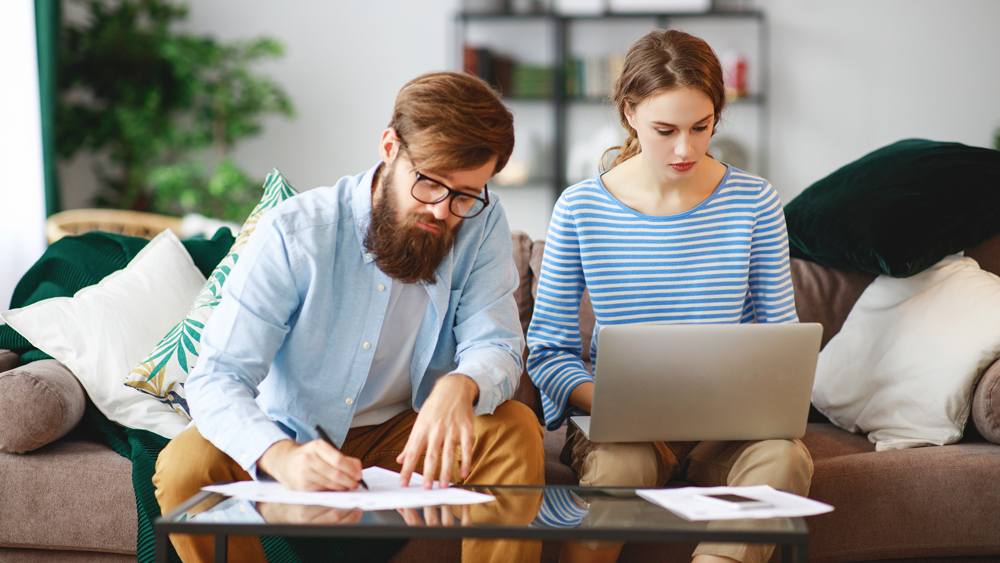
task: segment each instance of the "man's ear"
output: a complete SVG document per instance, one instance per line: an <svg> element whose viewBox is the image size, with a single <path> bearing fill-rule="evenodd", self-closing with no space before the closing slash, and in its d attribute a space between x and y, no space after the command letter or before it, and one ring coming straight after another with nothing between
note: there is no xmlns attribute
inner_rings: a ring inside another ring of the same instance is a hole
<svg viewBox="0 0 1000 563"><path fill-rule="evenodd" d="M382 134L379 146L380 155L383 162L387 164L391 163L397 157L400 145L400 140L394 128L390 127L384 130Z"/></svg>

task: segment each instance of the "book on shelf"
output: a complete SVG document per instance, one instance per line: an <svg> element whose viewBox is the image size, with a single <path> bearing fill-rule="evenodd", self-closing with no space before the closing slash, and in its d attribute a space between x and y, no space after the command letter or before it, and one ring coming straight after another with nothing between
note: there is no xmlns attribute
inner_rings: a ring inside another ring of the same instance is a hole
<svg viewBox="0 0 1000 563"><path fill-rule="evenodd" d="M623 55L616 54L611 56L575 57L567 59L565 68L566 76L566 96L573 99L590 99L595 100L608 98L612 93L615 82L622 71L624 60Z"/></svg>
<svg viewBox="0 0 1000 563"><path fill-rule="evenodd" d="M463 71L480 77L499 89L503 96L531 98L548 97L552 95L553 76L551 67L523 64L510 57L488 49L466 45L463 50Z"/></svg>

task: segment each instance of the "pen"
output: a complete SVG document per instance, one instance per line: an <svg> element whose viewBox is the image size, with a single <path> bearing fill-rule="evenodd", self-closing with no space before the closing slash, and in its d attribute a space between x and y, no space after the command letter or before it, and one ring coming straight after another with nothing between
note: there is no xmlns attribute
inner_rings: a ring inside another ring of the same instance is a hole
<svg viewBox="0 0 1000 563"><path fill-rule="evenodd" d="M338 449L332 440L322 428L318 424L315 427L316 432L319 434L320 438L336 449ZM368 491L369 488L363 479L359 479L359 485Z"/></svg>

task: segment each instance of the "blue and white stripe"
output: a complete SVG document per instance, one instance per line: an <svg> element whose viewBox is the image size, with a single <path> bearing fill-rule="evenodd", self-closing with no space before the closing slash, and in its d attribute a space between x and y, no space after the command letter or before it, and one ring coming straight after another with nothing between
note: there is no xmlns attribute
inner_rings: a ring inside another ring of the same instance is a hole
<svg viewBox="0 0 1000 563"><path fill-rule="evenodd" d="M575 528L581 524L588 513L588 509L579 505L574 498L569 488L551 487L543 490L543 500L539 511L534 520L530 523L528 527L543 528Z"/></svg>
<svg viewBox="0 0 1000 563"><path fill-rule="evenodd" d="M566 408L570 391L579 384L594 379L582 360L578 321L579 305L584 288L589 289L597 322L590 352L594 363L600 326L643 322L702 323L797 322L789 265L787 236L781 203L775 189L765 180L729 166L716 192L695 208L673 216L647 216L628 208L608 193L598 176L569 187L556 203L547 237L535 306L527 340L530 351L527 370L540 391L548 429L557 429L567 416L580 413L575 407Z"/></svg>

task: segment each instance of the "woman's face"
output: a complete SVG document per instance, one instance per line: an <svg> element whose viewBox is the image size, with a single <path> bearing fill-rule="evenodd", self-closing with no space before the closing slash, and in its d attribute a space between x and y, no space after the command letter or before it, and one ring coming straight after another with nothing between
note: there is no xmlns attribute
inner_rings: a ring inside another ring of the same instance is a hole
<svg viewBox="0 0 1000 563"><path fill-rule="evenodd" d="M640 156L646 159L659 171L670 179L676 181L683 181L692 177L706 154L714 125L714 106L710 98L702 91L688 88L682 88L655 94L632 108L626 103L625 114L629 123L636 132L642 151Z"/></svg>

